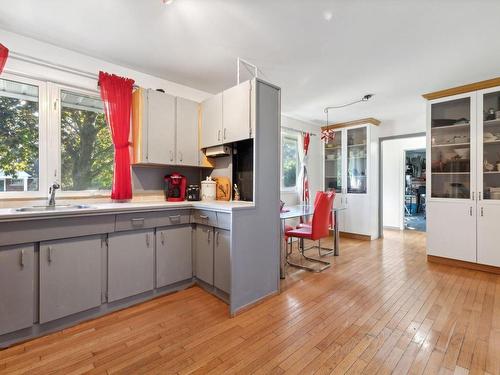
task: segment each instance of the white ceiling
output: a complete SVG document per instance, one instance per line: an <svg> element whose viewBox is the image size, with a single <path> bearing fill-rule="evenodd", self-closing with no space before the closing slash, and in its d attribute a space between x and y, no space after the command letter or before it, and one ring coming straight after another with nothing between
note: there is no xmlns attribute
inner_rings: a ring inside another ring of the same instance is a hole
<svg viewBox="0 0 500 375"><path fill-rule="evenodd" d="M171 5L163 5L161 0L0 0L0 27L5 29L206 91L216 92L235 84L237 55L260 66L264 78L282 87L283 112L295 117L323 123L325 106L345 103L369 93L377 94L371 101L331 112L334 121L343 121L370 116L386 121L410 119L423 108L422 93L479 80L500 76L500 0L212 0L177 0Z"/></svg>

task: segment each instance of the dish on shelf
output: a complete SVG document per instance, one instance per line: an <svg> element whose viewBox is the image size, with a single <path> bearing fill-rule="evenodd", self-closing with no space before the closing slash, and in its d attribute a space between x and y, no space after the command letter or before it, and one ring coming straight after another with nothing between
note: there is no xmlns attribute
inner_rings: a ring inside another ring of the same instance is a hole
<svg viewBox="0 0 500 375"><path fill-rule="evenodd" d="M495 166L487 161L486 159L483 164L484 164L484 168L485 170L490 172L494 170Z"/></svg>
<svg viewBox="0 0 500 375"><path fill-rule="evenodd" d="M469 123L469 120L465 118L460 118L462 119L433 119L432 122L432 126L438 128L438 127L442 127L456 125L464 125Z"/></svg>
<svg viewBox="0 0 500 375"><path fill-rule="evenodd" d="M470 155L470 149L468 148L457 148L459 149L454 149L454 151L460 159L469 159Z"/></svg>
<svg viewBox="0 0 500 375"><path fill-rule="evenodd" d="M456 152L458 150L456 149L451 149L447 150L444 150L441 152L442 160L446 161L447 160L451 160L456 158L460 155Z"/></svg>

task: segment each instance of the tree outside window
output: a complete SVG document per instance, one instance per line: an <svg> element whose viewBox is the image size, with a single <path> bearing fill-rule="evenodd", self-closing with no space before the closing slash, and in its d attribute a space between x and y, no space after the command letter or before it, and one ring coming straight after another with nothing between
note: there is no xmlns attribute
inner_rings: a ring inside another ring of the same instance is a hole
<svg viewBox="0 0 500 375"><path fill-rule="evenodd" d="M298 145L298 139L295 137L287 135L283 135L282 140L282 188L286 189L290 189L295 188L297 184L298 168L299 164Z"/></svg>

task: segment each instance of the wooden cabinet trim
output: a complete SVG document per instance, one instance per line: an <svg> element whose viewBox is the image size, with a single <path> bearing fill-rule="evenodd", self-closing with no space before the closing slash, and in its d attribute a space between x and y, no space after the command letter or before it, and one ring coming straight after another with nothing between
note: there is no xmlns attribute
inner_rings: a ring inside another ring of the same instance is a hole
<svg viewBox="0 0 500 375"><path fill-rule="evenodd" d="M451 88L424 94L423 93L422 97L428 100L432 100L442 98L459 94L462 94L494 87L500 86L500 77L486 80L464 85L458 86Z"/></svg>

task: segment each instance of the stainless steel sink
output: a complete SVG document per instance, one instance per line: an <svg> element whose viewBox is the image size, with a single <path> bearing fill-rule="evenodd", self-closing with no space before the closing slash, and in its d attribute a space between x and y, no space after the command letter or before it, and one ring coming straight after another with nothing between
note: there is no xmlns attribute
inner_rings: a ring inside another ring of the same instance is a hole
<svg viewBox="0 0 500 375"><path fill-rule="evenodd" d="M92 206L85 204L81 204L73 205L68 204L68 205L43 206L39 206L23 207L15 209L15 211L20 212L46 212L57 211L70 210L81 209L92 208Z"/></svg>

